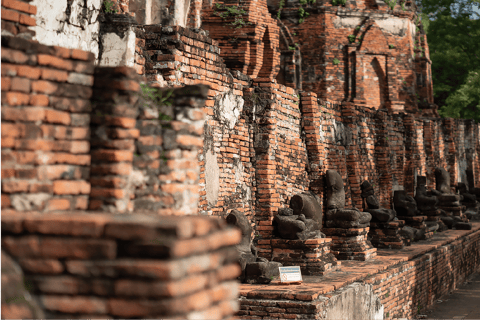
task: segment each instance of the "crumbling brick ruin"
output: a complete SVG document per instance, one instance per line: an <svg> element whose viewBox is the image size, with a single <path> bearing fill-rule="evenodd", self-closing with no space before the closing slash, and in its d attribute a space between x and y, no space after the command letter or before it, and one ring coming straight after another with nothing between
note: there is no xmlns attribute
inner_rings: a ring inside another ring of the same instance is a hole
<svg viewBox="0 0 480 320"><path fill-rule="evenodd" d="M431 64L426 36L416 11L415 1L401 1L392 8L384 1L344 1L186 0L2 0L2 192L2 315L6 318L87 318L98 317L149 318L167 317L223 319L232 317L283 318L351 318L355 309L367 318L397 318L414 316L420 306L428 307L477 269L480 263L480 223L464 220L475 212L476 199L480 201L480 125L472 120L439 118L433 99ZM447 213L452 223L461 218L470 230L448 230L440 240L426 222L439 222L436 209L394 221L369 221L361 186L367 180L380 208L393 209L393 193L404 190L411 198L417 194L417 176L429 190L437 187L436 168L447 169L451 185L440 194L456 201L458 189L469 193L470 215L465 215L464 203L455 203L455 213ZM306 280L300 286L239 284L233 280L241 274L234 248L241 240L240 234L223 221L234 210L243 213L251 224L258 258L302 267ZM324 218L316 239L279 239L274 221L279 211L288 212L294 195L314 196L322 216L338 214L327 207L327 170L336 170L341 178L343 204L335 210L351 219L340 223ZM419 229L426 241L401 249L415 240L401 232L404 225ZM357 300L351 298L351 290L362 293ZM342 298L350 307L338 308Z"/></svg>

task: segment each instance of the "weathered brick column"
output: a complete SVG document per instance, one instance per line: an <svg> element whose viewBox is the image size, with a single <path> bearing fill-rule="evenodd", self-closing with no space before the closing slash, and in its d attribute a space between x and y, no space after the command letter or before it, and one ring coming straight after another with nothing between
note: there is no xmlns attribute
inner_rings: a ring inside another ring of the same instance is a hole
<svg viewBox="0 0 480 320"><path fill-rule="evenodd" d="M140 97L140 86L138 82L140 78L133 68L124 67L106 68L96 68L95 73L91 128L92 134L92 148L91 153L92 157L91 178L92 189L90 195L89 209L95 210L100 209L115 212L124 212L133 210L133 205L131 201L132 189L138 184L132 164L135 148L135 141L139 136L139 130L135 128L139 107L137 103Z"/></svg>
<svg viewBox="0 0 480 320"><path fill-rule="evenodd" d="M32 310L26 302L34 301L44 308L46 318L140 318L223 319L232 317L239 308L239 285L236 278L240 273L235 246L240 242L241 234L239 230L229 227L223 219L207 217L155 217L140 215L116 215L97 213L73 212L61 214L45 214L4 211L2 215L2 268L6 256L12 257L8 267L22 269L25 275L25 291L16 291L3 286L13 279L11 273L5 276L2 269L2 318L20 317L33 318Z"/></svg>
<svg viewBox="0 0 480 320"><path fill-rule="evenodd" d="M46 46L20 38L2 37L2 208L12 207L19 211L28 210L50 211L55 210L86 209L90 190L89 175L90 156L89 131L91 86L93 82L93 54L84 51Z"/></svg>

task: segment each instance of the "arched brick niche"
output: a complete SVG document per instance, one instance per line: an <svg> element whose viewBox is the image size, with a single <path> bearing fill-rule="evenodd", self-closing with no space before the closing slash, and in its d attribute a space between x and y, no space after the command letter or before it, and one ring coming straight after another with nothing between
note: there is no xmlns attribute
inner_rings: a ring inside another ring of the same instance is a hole
<svg viewBox="0 0 480 320"><path fill-rule="evenodd" d="M301 60L301 51L299 46L297 46L288 27L280 20L277 21L279 27L280 37L279 41L280 61L279 70L276 79L278 83L295 89L302 90Z"/></svg>
<svg viewBox="0 0 480 320"><path fill-rule="evenodd" d="M211 38L217 40L221 49L221 56L224 58L226 66L231 69L240 71L254 79L263 79L266 81L273 81L276 77L280 68L279 35L279 28L275 19L273 19L268 11L266 0L249 0L241 3L238 1L211 2L205 1L202 13L202 29L208 30ZM245 14L234 16L236 15L229 14L225 7L235 7L239 10L243 10ZM242 20L241 24L237 23Z"/></svg>
<svg viewBox="0 0 480 320"><path fill-rule="evenodd" d="M386 36L373 20L369 20L361 27L360 32L362 41L360 46L348 47L348 68L350 71L348 74L349 79L348 92L350 98L355 104L367 106L376 109L382 109L386 108L394 111L399 112L404 110L403 104L398 100L397 78L395 70L395 54L388 44Z"/></svg>

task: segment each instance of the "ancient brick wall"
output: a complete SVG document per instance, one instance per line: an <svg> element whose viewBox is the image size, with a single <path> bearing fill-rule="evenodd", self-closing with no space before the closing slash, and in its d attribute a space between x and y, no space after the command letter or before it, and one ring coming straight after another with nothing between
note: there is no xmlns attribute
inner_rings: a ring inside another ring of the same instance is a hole
<svg viewBox="0 0 480 320"><path fill-rule="evenodd" d="M415 13L415 6L408 1L404 8L398 3L392 12L383 1L361 1L349 2L344 6L332 6L331 1L324 0L313 2L302 3L295 1L288 1L281 10L281 19L293 37L293 41L302 52L302 72L303 90L315 92L323 99L331 102L353 101L357 104L363 104L373 108L386 107L392 110L402 110L415 111L419 101L428 100L424 108L432 108L433 99L428 48L423 30L417 27L419 21ZM278 13L280 3L272 0L270 12Z"/></svg>
<svg viewBox="0 0 480 320"><path fill-rule="evenodd" d="M15 283L15 274L2 272L2 318L34 318L34 312L44 312L46 318L155 318L176 318L224 319L234 314L238 309L238 283L235 278L241 273L234 247L241 239L240 231L227 226L224 220L205 217L152 217L141 215L113 215L98 213L72 212L65 214L49 214L10 212L2 211L2 267L8 270L21 267L23 271L23 283L19 281L20 288L24 286L26 290L19 291L5 285Z"/></svg>
<svg viewBox="0 0 480 320"><path fill-rule="evenodd" d="M25 40L11 37L2 37L2 208L12 207L18 210L47 210L87 209L90 190L89 175L90 167L90 98L92 93L93 75L93 55L87 52L56 47L49 47Z"/></svg>

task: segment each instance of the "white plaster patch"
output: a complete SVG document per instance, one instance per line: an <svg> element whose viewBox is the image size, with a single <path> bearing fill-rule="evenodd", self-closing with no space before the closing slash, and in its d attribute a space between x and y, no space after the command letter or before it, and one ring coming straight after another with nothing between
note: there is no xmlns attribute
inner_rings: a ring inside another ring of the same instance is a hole
<svg viewBox="0 0 480 320"><path fill-rule="evenodd" d="M108 33L104 35L101 40L103 47L103 51L101 59L99 62L99 65L104 66L125 66L134 67L135 39L135 34L133 30L129 28L125 33L123 38L114 33Z"/></svg>
<svg viewBox="0 0 480 320"><path fill-rule="evenodd" d="M408 34L409 28L410 26L411 37L415 36L415 32L416 33L414 24L408 19L404 18L405 19L399 18L388 18L390 19L378 20L375 21L380 28L383 32L387 32L397 36L404 35Z"/></svg>
<svg viewBox="0 0 480 320"><path fill-rule="evenodd" d="M90 0L86 1L86 8L84 0L74 0L71 4L71 12L69 17L66 13L67 5L67 0L35 0L31 3L37 7L36 21L37 25L32 28L36 33L34 40L46 45L54 45L72 49L78 49L93 52L96 58L98 55L98 43L99 23L97 19L101 6L102 0Z"/></svg>
<svg viewBox="0 0 480 320"><path fill-rule="evenodd" d="M221 96L217 96L219 112L219 120L228 125L229 129L233 129L243 108L244 103L244 99L241 97L233 94L233 92L228 92Z"/></svg>
<svg viewBox="0 0 480 320"><path fill-rule="evenodd" d="M414 36L416 31L414 24L408 19L404 18L395 18L381 19L375 20L376 23L383 32L387 32L391 34L399 36L408 34L409 28L412 36ZM362 24L363 18L359 17L345 17L337 16L333 22L335 28L354 28Z"/></svg>
<svg viewBox="0 0 480 320"><path fill-rule="evenodd" d="M11 196L11 203L15 210L20 211L38 210L43 207L44 203L53 196L45 193L40 193L38 194L15 194Z"/></svg>
<svg viewBox="0 0 480 320"><path fill-rule="evenodd" d="M373 291L372 285L357 283L353 283L333 293L324 310L325 317L321 319L328 319L335 320L340 319L344 320L365 319L383 320L384 307L377 295Z"/></svg>
<svg viewBox="0 0 480 320"><path fill-rule="evenodd" d="M215 152L211 149L206 152L205 163L205 181L206 197L209 205L213 206L217 203L219 191L219 168L217 160L217 156Z"/></svg>
<svg viewBox="0 0 480 320"><path fill-rule="evenodd" d="M354 28L359 25L360 25L363 19L360 17L340 17L338 16L334 19L333 23L335 28Z"/></svg>

